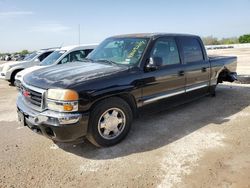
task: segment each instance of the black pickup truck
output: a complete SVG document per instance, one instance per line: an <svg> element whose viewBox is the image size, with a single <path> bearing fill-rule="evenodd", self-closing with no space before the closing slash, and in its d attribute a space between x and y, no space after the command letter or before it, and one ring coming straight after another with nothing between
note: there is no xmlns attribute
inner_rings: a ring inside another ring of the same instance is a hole
<svg viewBox="0 0 250 188"><path fill-rule="evenodd" d="M130 129L132 121L140 108L157 101L166 103L173 100L178 103L184 99L189 100L199 96L210 94L214 97L217 84L226 81L233 82L236 78L237 57L208 57L205 49L200 37L192 35L174 34L160 34L152 33L150 34L137 34L123 35L111 37L105 40L90 54L84 62L77 62L41 69L28 74L24 78L17 100L17 106L19 119L24 125L37 132L57 142L71 142L81 140L87 138L94 144L98 146L110 146L118 143L126 136Z"/></svg>

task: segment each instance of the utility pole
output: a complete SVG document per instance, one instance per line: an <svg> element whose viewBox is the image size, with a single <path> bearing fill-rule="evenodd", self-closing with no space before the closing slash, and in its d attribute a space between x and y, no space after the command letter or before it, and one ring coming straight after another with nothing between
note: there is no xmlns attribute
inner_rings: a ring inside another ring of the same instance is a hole
<svg viewBox="0 0 250 188"><path fill-rule="evenodd" d="M79 47L81 42L80 39L81 39L80 36L81 28L80 27L80 23L78 26L78 39Z"/></svg>

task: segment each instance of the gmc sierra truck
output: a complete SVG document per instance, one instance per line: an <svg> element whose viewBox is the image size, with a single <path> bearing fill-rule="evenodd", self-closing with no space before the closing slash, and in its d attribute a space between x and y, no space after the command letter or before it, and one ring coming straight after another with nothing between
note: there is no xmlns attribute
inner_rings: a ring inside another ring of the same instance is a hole
<svg viewBox="0 0 250 188"><path fill-rule="evenodd" d="M41 134L57 142L70 142L82 140L85 138L89 139L94 145L104 147L116 144L125 138L130 129L133 118L137 115L138 109L147 105L155 102L167 104L173 101L177 103L184 100L189 100L201 96L209 94L214 96L217 84L226 81L233 82L236 78L237 57L215 57L209 58L200 37L192 35L176 34L137 34L123 35L111 37L105 40L93 51L88 55L84 62L78 62L45 68L28 74L24 76L20 92L17 99L17 108L19 119L23 124L36 132Z"/></svg>

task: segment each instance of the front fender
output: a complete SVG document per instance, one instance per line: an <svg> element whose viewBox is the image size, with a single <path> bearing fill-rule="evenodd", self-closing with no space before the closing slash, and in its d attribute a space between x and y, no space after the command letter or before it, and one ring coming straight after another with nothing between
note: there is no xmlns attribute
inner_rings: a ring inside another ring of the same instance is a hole
<svg viewBox="0 0 250 188"><path fill-rule="evenodd" d="M88 111L93 105L102 100L107 98L114 97L119 97L123 99L131 105L134 105L131 107L135 108L133 107L137 108L138 104L138 99L141 95L141 92L136 90L135 89L134 91L132 86L120 86L118 87L112 88L108 88L104 90L94 91L84 95L81 99L80 106L80 110L83 111ZM83 96L83 95L79 95L82 96Z"/></svg>
<svg viewBox="0 0 250 188"><path fill-rule="evenodd" d="M17 66L10 68L6 73L6 79L10 80L12 75L14 72L18 72L24 69L24 67L22 66Z"/></svg>

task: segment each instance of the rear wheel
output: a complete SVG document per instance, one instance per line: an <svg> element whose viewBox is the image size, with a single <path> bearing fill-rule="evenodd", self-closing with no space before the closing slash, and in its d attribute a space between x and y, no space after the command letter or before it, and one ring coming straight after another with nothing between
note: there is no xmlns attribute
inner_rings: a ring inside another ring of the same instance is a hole
<svg viewBox="0 0 250 188"><path fill-rule="evenodd" d="M106 99L98 103L93 109L90 116L88 135L87 136L88 140L95 145L100 147L101 146L105 147L114 145L118 143L125 138L130 129L133 117L131 108L125 101L117 97Z"/></svg>

